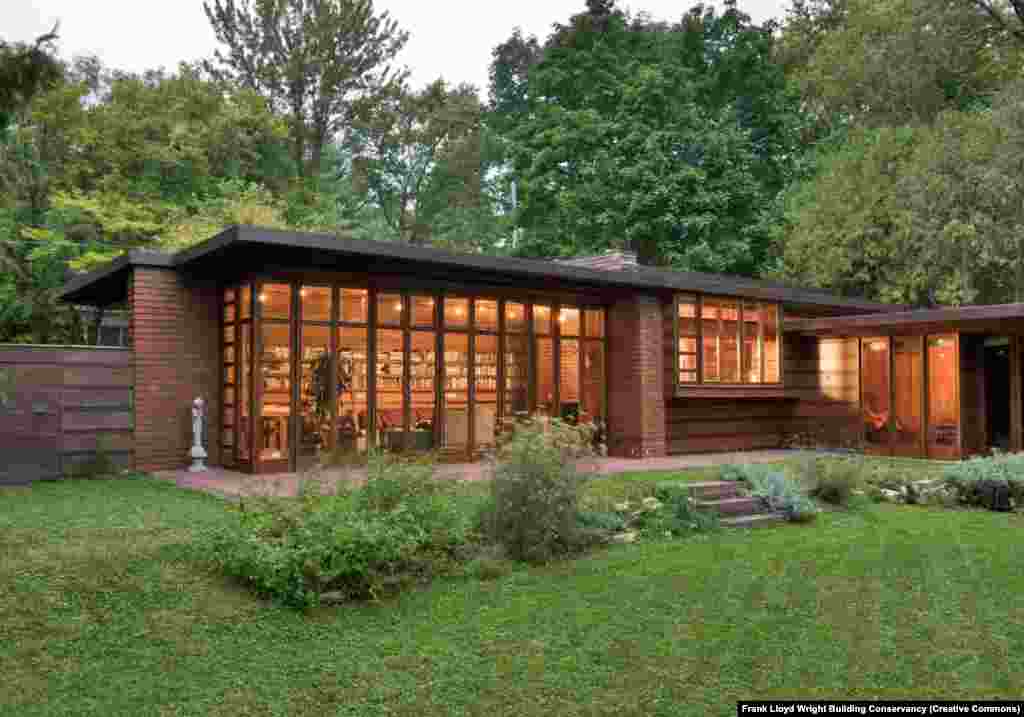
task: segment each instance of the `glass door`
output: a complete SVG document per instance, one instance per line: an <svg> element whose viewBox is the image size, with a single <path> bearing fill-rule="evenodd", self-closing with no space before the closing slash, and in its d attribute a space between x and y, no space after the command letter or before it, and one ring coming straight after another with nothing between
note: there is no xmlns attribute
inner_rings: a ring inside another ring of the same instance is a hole
<svg viewBox="0 0 1024 717"><path fill-rule="evenodd" d="M891 413L890 340L886 338L863 339L861 360L862 400L862 419L866 452L888 456L891 450L890 423Z"/></svg>
<svg viewBox="0 0 1024 717"><path fill-rule="evenodd" d="M929 458L955 460L961 457L960 422L958 387L959 362L958 355L958 342L956 334L939 336L929 336L927 340L927 370L928 374L927 413L927 453Z"/></svg>
<svg viewBox="0 0 1024 717"><path fill-rule="evenodd" d="M923 443L924 435L924 374L923 339L919 337L897 337L892 340L893 362L893 412L894 416L893 431L891 435L893 455L909 457L923 457L925 451Z"/></svg>

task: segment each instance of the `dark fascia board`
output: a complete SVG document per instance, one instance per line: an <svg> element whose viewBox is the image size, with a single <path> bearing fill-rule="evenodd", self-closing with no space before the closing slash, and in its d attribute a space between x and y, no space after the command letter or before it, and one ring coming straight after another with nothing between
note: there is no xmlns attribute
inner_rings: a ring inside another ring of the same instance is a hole
<svg viewBox="0 0 1024 717"><path fill-rule="evenodd" d="M338 254L388 259L538 280L561 280L581 285L646 290L696 291L715 294L734 295L799 304L860 311L897 311L906 307L840 297L821 291L795 288L763 281L689 272L680 272L646 267L617 271L604 271L551 261L460 253L399 243L355 239L344 235L301 233L247 226L233 226L203 243L175 256L175 265L182 267L200 261L205 256L235 245L256 244L324 251Z"/></svg>
<svg viewBox="0 0 1024 717"><path fill-rule="evenodd" d="M784 327L786 332L814 334L825 334L860 333L866 330L886 330L912 326L945 326L951 329L970 329L971 323L1017 320L1024 319L1024 302L1011 304L985 305L916 310L886 313L798 320L787 319Z"/></svg>
<svg viewBox="0 0 1024 717"><path fill-rule="evenodd" d="M257 245L324 251L342 256L380 258L445 268L543 281L559 280L583 286L655 291L677 291L739 296L799 305L864 312L899 311L907 307L840 297L818 290L795 288L760 280L641 267L617 271L603 271L559 262L461 253L400 243L356 239L342 234L303 233L235 224L202 243L171 256L157 252L136 250L68 283L60 293L64 301L75 301L87 296L89 287L108 279L131 266L155 266L187 270L207 257L234 247Z"/></svg>
<svg viewBox="0 0 1024 717"><path fill-rule="evenodd" d="M146 250L131 250L113 260L90 271L75 277L65 284L59 294L60 300L73 303L89 303L90 295L98 292L90 291L106 285L110 285L125 280L130 268L136 266L149 266L167 268L174 268L174 257L168 254Z"/></svg>

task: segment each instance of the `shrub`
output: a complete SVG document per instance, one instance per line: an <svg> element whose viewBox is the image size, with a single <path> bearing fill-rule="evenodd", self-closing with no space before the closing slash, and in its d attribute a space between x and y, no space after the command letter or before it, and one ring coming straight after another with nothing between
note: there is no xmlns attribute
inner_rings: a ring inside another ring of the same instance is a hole
<svg viewBox="0 0 1024 717"><path fill-rule="evenodd" d="M863 461L859 459L840 459L828 461L815 461L815 474L809 477L811 487L810 494L827 503L840 506L848 506L853 495L862 482Z"/></svg>
<svg viewBox="0 0 1024 717"><path fill-rule="evenodd" d="M493 541L503 546L511 559L537 563L580 550L593 542L596 536L578 524L580 476L575 472L573 461L591 453L591 437L589 428L571 426L558 420L532 419L522 422L498 449L493 470L492 497L481 518L482 527Z"/></svg>
<svg viewBox="0 0 1024 717"><path fill-rule="evenodd" d="M976 457L947 467L943 474L944 484L955 493L959 502L963 504L1001 510L1009 509L1013 505L1019 506L1024 498L1024 455L997 454L990 457Z"/></svg>
<svg viewBox="0 0 1024 717"><path fill-rule="evenodd" d="M653 537L677 537L691 533L708 531L717 528L719 524L718 517L715 513L697 510L696 503L691 496L689 487L682 483L660 483L655 487L654 498L661 504L657 509L641 513L637 518L636 522L641 531Z"/></svg>
<svg viewBox="0 0 1024 717"><path fill-rule="evenodd" d="M577 523L581 528L614 532L624 530L626 526L626 521L621 514L614 512L590 510L580 510L577 514Z"/></svg>
<svg viewBox="0 0 1024 717"><path fill-rule="evenodd" d="M795 481L779 471L766 472L756 471L747 471L747 478L752 494L765 500L772 509L784 513L788 520L796 522L806 522L813 519L817 514L817 508L811 500L801 492L799 485Z"/></svg>
<svg viewBox="0 0 1024 717"><path fill-rule="evenodd" d="M449 570L454 563L464 560L472 537L468 519L442 481L432 481L432 469L377 455L370 457L370 476L365 485L337 495L305 495L299 499L249 499L237 510L238 520L207 534L201 541L201 551L222 571L247 583L259 593L291 606L303 608L319 604L321 595L330 592L349 600L378 598L405 585Z"/></svg>

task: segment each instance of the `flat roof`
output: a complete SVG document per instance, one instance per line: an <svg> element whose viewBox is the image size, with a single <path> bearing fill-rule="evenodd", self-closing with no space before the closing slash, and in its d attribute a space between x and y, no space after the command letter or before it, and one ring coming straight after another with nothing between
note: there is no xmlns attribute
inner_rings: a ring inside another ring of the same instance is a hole
<svg viewBox="0 0 1024 717"><path fill-rule="evenodd" d="M309 256L310 266L323 270L344 267L345 262L356 258L411 270L420 267L463 272L479 281L494 277L549 282L553 280L577 287L688 291L740 296L800 305L860 312L897 311L906 307L834 295L820 290L800 288L763 280L638 266L616 271L599 270L555 261L456 252L395 242L361 240L342 235L306 233L236 225L197 245L174 254L133 250L106 265L70 280L62 289L60 298L67 302L110 304L126 299L126 276L133 266L155 266L174 269L187 274L199 271L204 264L229 258L244 263L247 253L259 253L262 267L270 251L290 252L298 256Z"/></svg>
<svg viewBox="0 0 1024 717"><path fill-rule="evenodd" d="M786 320L784 328L786 332L820 335L857 336L904 331L917 333L944 331L984 332L988 333L1001 332L1012 334L1024 333L1024 303L937 308L859 315L796 320Z"/></svg>

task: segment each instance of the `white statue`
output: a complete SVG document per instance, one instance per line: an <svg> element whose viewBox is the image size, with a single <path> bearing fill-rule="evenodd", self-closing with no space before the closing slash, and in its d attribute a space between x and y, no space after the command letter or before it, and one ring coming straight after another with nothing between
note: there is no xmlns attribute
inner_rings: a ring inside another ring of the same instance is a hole
<svg viewBox="0 0 1024 717"><path fill-rule="evenodd" d="M203 422L205 415L205 403L201 397L194 398L192 406L192 417L193 445L190 452L190 456L193 462L189 470L191 472L201 472L207 470L204 462L207 457L207 453L204 449L202 445Z"/></svg>

